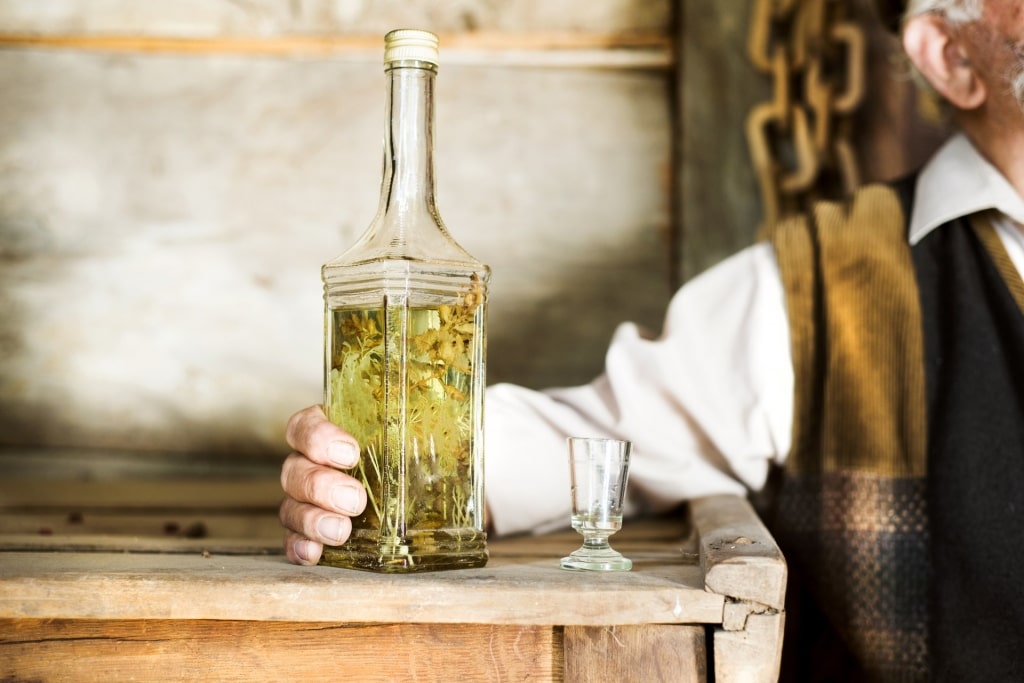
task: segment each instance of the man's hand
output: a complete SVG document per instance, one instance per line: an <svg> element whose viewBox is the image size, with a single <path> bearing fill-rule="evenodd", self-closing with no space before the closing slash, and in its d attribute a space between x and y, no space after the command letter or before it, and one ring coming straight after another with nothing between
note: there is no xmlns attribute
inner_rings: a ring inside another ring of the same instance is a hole
<svg viewBox="0 0 1024 683"><path fill-rule="evenodd" d="M280 521L286 529L285 550L290 561L310 565L318 563L324 544L337 546L345 542L351 533L351 517L361 514L366 504L366 491L358 480L338 470L352 468L359 459L359 446L351 435L327 420L320 406L312 406L293 415L288 422L286 433L287 442L295 450L283 461L281 483L286 497L280 508Z"/></svg>

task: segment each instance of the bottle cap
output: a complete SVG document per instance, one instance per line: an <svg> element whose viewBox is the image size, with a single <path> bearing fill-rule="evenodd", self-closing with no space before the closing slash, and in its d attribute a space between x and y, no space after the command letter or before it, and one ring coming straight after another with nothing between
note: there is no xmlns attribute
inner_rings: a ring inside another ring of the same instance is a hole
<svg viewBox="0 0 1024 683"><path fill-rule="evenodd" d="M388 32L385 39L384 64L404 60L416 60L438 65L438 37L433 33L424 30L408 29L399 29Z"/></svg>

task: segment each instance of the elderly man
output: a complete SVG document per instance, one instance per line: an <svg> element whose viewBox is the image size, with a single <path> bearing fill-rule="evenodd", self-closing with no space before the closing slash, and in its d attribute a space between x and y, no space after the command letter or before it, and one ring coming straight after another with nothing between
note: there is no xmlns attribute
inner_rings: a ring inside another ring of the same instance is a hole
<svg viewBox="0 0 1024 683"><path fill-rule="evenodd" d="M601 433L634 441L631 487L637 506L656 511L705 494L769 490L775 503L769 518L799 581L791 596L811 595L789 614L801 630L786 644L800 680L1024 680L1024 652L1018 632L1024 620L1024 298L1024 4L1017 0L910 0L902 24L903 49L916 70L950 106L960 131L913 177L891 185L868 186L844 204L820 204L805 216L772 227L766 240L730 258L687 284L672 300L661 337L646 340L632 324L619 327L608 352L605 373L587 386L536 392L508 385L492 386L487 397L487 498L496 533L541 530L568 520L563 440L568 435ZM324 544L343 544L366 493L346 472L358 459L358 445L314 406L293 416L287 432L293 452L282 467L287 554L295 562L316 563Z"/></svg>

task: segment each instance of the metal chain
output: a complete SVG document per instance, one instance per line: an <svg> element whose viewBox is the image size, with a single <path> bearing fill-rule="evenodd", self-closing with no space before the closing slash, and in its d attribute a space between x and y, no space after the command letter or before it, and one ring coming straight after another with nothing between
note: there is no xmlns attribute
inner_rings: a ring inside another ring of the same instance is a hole
<svg viewBox="0 0 1024 683"><path fill-rule="evenodd" d="M848 17L850 0L754 0L748 42L748 57L756 69L772 78L772 99L754 105L746 119L746 133L752 162L761 191L766 224L807 207L814 199L838 197L852 192L862 182L852 146L852 115L863 100L866 76L866 45L864 29Z"/></svg>

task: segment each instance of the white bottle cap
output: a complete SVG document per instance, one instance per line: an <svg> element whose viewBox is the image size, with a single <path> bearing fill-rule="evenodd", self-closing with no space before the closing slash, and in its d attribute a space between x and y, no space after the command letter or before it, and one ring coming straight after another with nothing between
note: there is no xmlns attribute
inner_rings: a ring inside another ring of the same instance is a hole
<svg viewBox="0 0 1024 683"><path fill-rule="evenodd" d="M388 32L385 39L384 64L404 60L415 60L438 64L438 37L433 33L424 30L408 29L399 29Z"/></svg>

